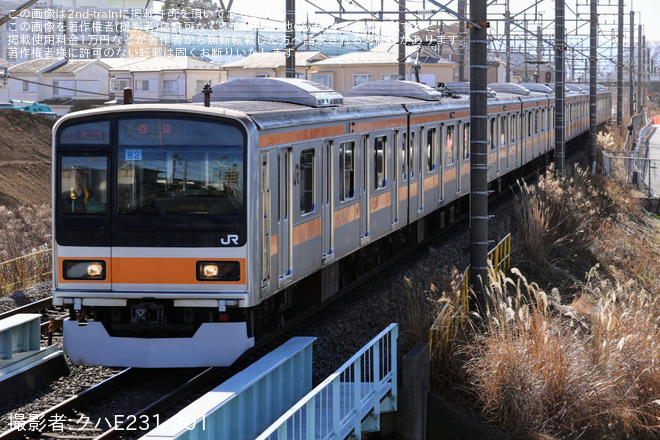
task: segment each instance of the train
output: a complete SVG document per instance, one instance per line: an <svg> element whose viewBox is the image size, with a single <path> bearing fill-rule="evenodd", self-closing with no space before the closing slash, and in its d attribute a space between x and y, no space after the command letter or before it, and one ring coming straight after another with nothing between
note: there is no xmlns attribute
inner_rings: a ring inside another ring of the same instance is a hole
<svg viewBox="0 0 660 440"><path fill-rule="evenodd" d="M342 94L309 80L278 78L244 78L207 88L189 104L126 104L71 113L59 119L53 127L53 303L70 311L63 328L65 352L77 364L151 368L229 366L258 341L304 308L330 299L344 286L413 243L418 243L467 209L470 190L470 124L469 99L457 84L433 87L413 82L383 80L361 84ZM539 85L491 84L488 98L489 184L495 189L514 179L517 172L551 156L554 149L554 89ZM565 97L567 141L589 131L589 94L577 85ZM599 87L597 99L598 124L611 119L611 92Z"/></svg>

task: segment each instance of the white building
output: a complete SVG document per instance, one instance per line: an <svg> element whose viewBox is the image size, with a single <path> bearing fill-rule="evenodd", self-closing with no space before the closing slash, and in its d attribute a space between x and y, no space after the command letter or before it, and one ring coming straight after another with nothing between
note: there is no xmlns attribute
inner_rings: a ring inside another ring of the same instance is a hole
<svg viewBox="0 0 660 440"><path fill-rule="evenodd" d="M122 95L124 88L129 87L134 90L134 102L189 102L193 96L200 93L205 84L215 85L227 80L227 73L221 66L191 57L155 57L143 59L124 59L123 65L116 61L111 61L119 65L110 68L111 90L119 99Z"/></svg>

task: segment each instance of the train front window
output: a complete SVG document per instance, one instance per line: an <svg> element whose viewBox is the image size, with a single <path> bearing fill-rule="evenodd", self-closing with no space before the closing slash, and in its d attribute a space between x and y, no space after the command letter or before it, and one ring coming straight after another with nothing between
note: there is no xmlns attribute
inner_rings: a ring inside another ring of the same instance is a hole
<svg viewBox="0 0 660 440"><path fill-rule="evenodd" d="M124 215L241 215L244 211L244 137L238 128L206 121L150 118L120 120L118 127L117 174L117 214Z"/></svg>
<svg viewBox="0 0 660 440"><path fill-rule="evenodd" d="M59 202L59 211L63 214L73 214L82 215L105 214L107 209L107 158L91 156L62 156L61 161L60 187L62 192Z"/></svg>

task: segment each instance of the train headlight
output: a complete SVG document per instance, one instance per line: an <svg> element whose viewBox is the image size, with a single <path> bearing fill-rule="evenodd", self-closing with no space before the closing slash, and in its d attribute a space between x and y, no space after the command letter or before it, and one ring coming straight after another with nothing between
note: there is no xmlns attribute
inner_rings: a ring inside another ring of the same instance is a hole
<svg viewBox="0 0 660 440"><path fill-rule="evenodd" d="M106 280L106 266L105 261L99 260L63 260L63 278L66 280Z"/></svg>
<svg viewBox="0 0 660 440"><path fill-rule="evenodd" d="M237 261L199 261L197 264L197 281L240 281L240 263Z"/></svg>

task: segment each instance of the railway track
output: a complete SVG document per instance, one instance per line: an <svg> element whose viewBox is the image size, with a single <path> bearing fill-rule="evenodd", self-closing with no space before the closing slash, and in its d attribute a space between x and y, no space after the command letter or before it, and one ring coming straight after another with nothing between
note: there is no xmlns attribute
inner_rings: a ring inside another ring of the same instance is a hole
<svg viewBox="0 0 660 440"><path fill-rule="evenodd" d="M129 368L37 414L12 420L10 430L0 434L1 440L59 438L94 439L120 439L137 438L155 427L168 418L167 410L180 400L193 399L212 384L224 380L226 376L233 373L225 368L191 369L173 369L161 370ZM120 414L116 408L122 408Z"/></svg>
<svg viewBox="0 0 660 440"><path fill-rule="evenodd" d="M45 335L62 329L62 322L68 315L64 309L52 306L52 297L48 297L2 313L0 313L0 320L19 314L26 313L39 313L42 315L41 324L41 334Z"/></svg>

